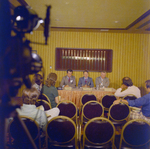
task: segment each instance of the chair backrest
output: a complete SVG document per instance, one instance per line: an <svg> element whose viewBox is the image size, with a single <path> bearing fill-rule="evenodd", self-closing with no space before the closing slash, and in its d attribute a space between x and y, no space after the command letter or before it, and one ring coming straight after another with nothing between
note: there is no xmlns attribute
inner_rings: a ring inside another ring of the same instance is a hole
<svg viewBox="0 0 150 149"><path fill-rule="evenodd" d="M93 118L103 116L104 112L104 108L103 108L102 104L97 101L90 101L88 102L83 105L81 117L81 123L82 125L83 121L87 122L89 120Z"/></svg>
<svg viewBox="0 0 150 149"><path fill-rule="evenodd" d="M75 146L77 145L77 132L75 123L69 118L65 116L58 116L54 118L49 121L47 126L46 131L47 141L49 141L52 146L57 146L65 144L69 144L70 142L74 144L71 144Z"/></svg>
<svg viewBox="0 0 150 149"><path fill-rule="evenodd" d="M134 100L138 98L136 96L132 94L129 94L123 97L123 99L128 100L126 99Z"/></svg>
<svg viewBox="0 0 150 149"><path fill-rule="evenodd" d="M128 119L130 114L130 109L128 105L124 103L120 103L120 104L111 105L111 108L110 106L109 111L108 118L113 120L116 121L122 121Z"/></svg>
<svg viewBox="0 0 150 149"><path fill-rule="evenodd" d="M76 123L77 121L77 108L75 104L71 101L65 100L61 101L60 103L58 103L57 107L58 107L60 111L59 115L66 116L72 119L73 121L74 119Z"/></svg>
<svg viewBox="0 0 150 149"><path fill-rule="evenodd" d="M35 105L37 106L35 107L38 107L42 105L44 107L44 111L50 110L52 108L50 103L45 100L37 100Z"/></svg>
<svg viewBox="0 0 150 149"><path fill-rule="evenodd" d="M123 126L121 135L120 144L119 148L121 149L122 146L127 147L134 148L139 147L143 149L144 149L144 146L148 144L149 142L150 144L150 124L144 120L140 119L136 119L129 121Z"/></svg>
<svg viewBox="0 0 150 149"><path fill-rule="evenodd" d="M102 98L102 104L107 111L116 99L117 100L116 96L114 95L104 95Z"/></svg>
<svg viewBox="0 0 150 149"><path fill-rule="evenodd" d="M92 100L97 101L97 99L95 95L93 94L84 94L81 99L81 103L83 106L86 102L90 101L94 101Z"/></svg>
<svg viewBox="0 0 150 149"><path fill-rule="evenodd" d="M115 129L115 128L111 121L105 118L101 117L97 118L94 118L89 121L88 122L85 126L84 128L83 135L83 149L86 145L90 145L91 147L96 145L97 146L101 146L101 145L103 146L108 143L112 141L112 144L110 145L114 146ZM109 148L111 147L106 146Z"/></svg>
<svg viewBox="0 0 150 149"><path fill-rule="evenodd" d="M47 101L48 102L51 104L50 100L47 95L46 96L43 92L39 97L38 99Z"/></svg>
<svg viewBox="0 0 150 149"><path fill-rule="evenodd" d="M12 120L9 125L8 130L8 131L10 138L12 137L15 141L16 142L22 146L24 146L26 143L27 147L29 144L28 144L29 142L27 137L24 132L22 128L22 126L19 126L21 125L16 122L17 121ZM37 139L38 143L38 147L40 144L40 131L38 123L33 119L29 117L25 116L21 116L20 118L22 119L25 124L33 140L36 141Z"/></svg>

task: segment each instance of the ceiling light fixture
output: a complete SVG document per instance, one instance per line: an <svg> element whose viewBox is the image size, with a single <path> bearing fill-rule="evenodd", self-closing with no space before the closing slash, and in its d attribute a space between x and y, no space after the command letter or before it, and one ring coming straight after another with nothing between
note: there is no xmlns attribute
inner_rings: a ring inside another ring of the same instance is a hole
<svg viewBox="0 0 150 149"><path fill-rule="evenodd" d="M113 22L118 23L120 21L115 21Z"/></svg>

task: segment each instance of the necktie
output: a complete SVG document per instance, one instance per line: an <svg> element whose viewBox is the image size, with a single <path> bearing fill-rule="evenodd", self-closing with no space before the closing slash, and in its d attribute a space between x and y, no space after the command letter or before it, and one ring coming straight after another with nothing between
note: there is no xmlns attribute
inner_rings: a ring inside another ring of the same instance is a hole
<svg viewBox="0 0 150 149"><path fill-rule="evenodd" d="M87 83L87 79L85 79L85 85Z"/></svg>
<svg viewBox="0 0 150 149"><path fill-rule="evenodd" d="M70 82L70 76L68 79L68 82Z"/></svg>

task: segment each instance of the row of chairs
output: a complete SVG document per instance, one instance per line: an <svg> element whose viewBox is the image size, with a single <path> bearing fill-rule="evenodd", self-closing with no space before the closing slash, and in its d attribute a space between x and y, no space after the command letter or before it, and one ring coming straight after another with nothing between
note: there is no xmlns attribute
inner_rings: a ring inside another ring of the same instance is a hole
<svg viewBox="0 0 150 149"><path fill-rule="evenodd" d="M97 117L104 116L104 110L105 110L109 109L108 116L108 118L113 120L120 121L127 119L129 117L130 109L126 104L112 105L113 101L116 100L115 96L111 95L110 96L111 98L106 97L109 95L104 96L111 100L108 101L112 103L108 106L109 105L105 102L103 102L101 103L93 99L96 99L95 96L91 95L88 95L88 97L92 97L93 98L87 98L92 100L86 100L89 102L84 102L86 101L84 99L82 104L85 104L83 105L82 105L81 116L80 114L81 123L85 122L84 123L92 118ZM61 102L56 106L60 109L60 115L66 116L72 119L76 122L77 122L77 109L76 105L73 102L65 100ZM105 104L105 108L104 106Z"/></svg>
<svg viewBox="0 0 150 149"><path fill-rule="evenodd" d="M113 105L113 103L117 98L113 95L105 95L102 99L102 103L98 102L96 98L97 97L92 94L93 95L89 95L85 94L82 98L81 103L81 107L79 113L80 118L79 116L80 123L81 125L86 123L86 122L92 118L97 117L104 116L104 111L108 111L108 119L111 119L115 125L117 125L124 124L129 117L130 112L130 108L125 104L122 103L117 105ZM57 106L60 110L60 115L66 116L77 122L77 108L75 104L73 102L63 100L65 101L60 102ZM36 103L41 104L41 102L46 102L46 100L40 100ZM47 99L46 95L43 94L42 96L43 96ZM43 108L46 110L49 110L45 108ZM132 97L133 99L133 96L129 96Z"/></svg>
<svg viewBox="0 0 150 149"><path fill-rule="evenodd" d="M38 101L37 101L36 105L37 107L41 105L43 105L45 111L51 109L51 104L49 99L45 94L41 94ZM103 107L104 105L105 110L107 110L107 112L109 108L112 104L117 98L116 96L112 95L104 95L101 100L102 102ZM93 102L93 100L97 101L97 99L95 95L91 94L86 94L82 96L81 101L81 106L85 104L87 102L92 100ZM124 99L128 99L133 100L137 99L137 97L131 94L129 95L127 95L122 98Z"/></svg>
<svg viewBox="0 0 150 149"><path fill-rule="evenodd" d="M79 114L79 120L80 128L81 130L81 125L85 124L86 122L95 117L99 117L104 116L104 111L108 111L108 119L110 119L116 127L118 125L123 125L128 119L130 115L130 109L128 106L128 105L122 103L117 105L113 105L114 100L116 100L116 97L113 95L105 95L102 99L102 103L98 102L96 98L93 94L91 95L89 95L85 94L82 98L81 102L81 106ZM65 101L60 102L57 106L60 110L60 115L66 116L70 118L75 121L76 124L77 122L77 108L75 104L73 102L63 100ZM45 94L44 96L46 96Z"/></svg>
<svg viewBox="0 0 150 149"><path fill-rule="evenodd" d="M77 139L82 140L80 139L81 133L81 126L83 123L87 123L87 121L95 117L98 117L103 116L103 111L104 111L103 107L105 104L105 110L107 110L109 111L108 118L111 119L111 120L115 126L125 124L126 120L128 120L130 112L130 108L126 105L122 103L122 104L117 105L113 105L112 104L116 99L117 98L113 95L105 95L103 98L102 102L103 106L98 102L95 101L97 100L96 97L93 95L84 95L81 100L81 102L82 108L80 110L82 111L81 118L78 120L82 120L80 121L79 138ZM126 98L135 99L137 98L129 94L128 98L126 95ZM61 102L58 106L61 110L60 105L62 105L63 104ZM60 114L68 116L67 115L63 113ZM96 102L90 102L91 100ZM69 110L70 112L72 111L70 110ZM64 100L63 102L65 102ZM110 107L110 111L109 109ZM111 106L112 105L112 108ZM66 108L67 110L67 107Z"/></svg>
<svg viewBox="0 0 150 149"><path fill-rule="evenodd" d="M74 121L69 118L65 116L57 116L49 121L49 122L46 129L46 148L53 149L66 149L68 148L73 149L77 149L79 148L84 149L99 148L108 149L112 148L116 149L115 142L115 128L112 122L106 118L102 117L97 117L92 119L88 121L84 128L82 141L78 142L77 135L77 127ZM150 145L150 124L149 124L144 120L138 119L134 119L136 120L131 120L126 123L123 127L121 135L121 137L119 145L119 149L125 148L140 149L149 149ZM19 149L30 149L31 147L24 132L22 131L21 127L16 124L15 121L12 121L9 126L9 136L13 138L15 142L14 146L11 146L12 148ZM33 139L38 147L39 148L41 148L40 139L40 132L38 124L31 118L25 117L21 117L21 118L25 123ZM12 142L10 138L10 144L12 145Z"/></svg>
<svg viewBox="0 0 150 149"><path fill-rule="evenodd" d="M77 121L77 110L76 106L73 102L69 101L64 101L58 104L58 108L60 109L60 115L66 116L72 119L75 123L77 127L77 134L77 139L81 141L80 137L81 135L81 125L86 123L91 119L92 119L95 117L100 117L104 115L104 109L102 104L97 101L96 102L96 97L93 95L84 95L82 98L82 113L80 118L79 120L81 121ZM124 104L116 105L109 108L110 105L105 104L105 102L101 102L105 105L105 110L109 109L108 119L112 120L114 125L119 124L123 122L123 121L126 122L130 112L130 110L128 106ZM36 104L37 106L42 105L44 105L44 110L49 110L51 107L50 102L47 96L43 94L37 102ZM114 100L116 100L113 95L107 95L102 98L110 99L109 102L113 103ZM121 110L126 112L120 112ZM108 96L110 97L112 98L108 98ZM106 100L101 100L104 101ZM117 108L117 112L116 110ZM80 125L78 125L79 123ZM78 127L79 126L79 129Z"/></svg>
<svg viewBox="0 0 150 149"><path fill-rule="evenodd" d="M102 104L97 101L90 101L88 102L84 105L82 109L81 120L81 124L85 123L89 120L95 117L99 117L104 116L104 106L103 108ZM123 103L119 103L121 104L111 105L110 109L109 107L108 115L108 119L112 120L115 123L113 124L117 123L115 124L122 122L120 121L128 120L130 113L130 109L128 105Z"/></svg>
<svg viewBox="0 0 150 149"><path fill-rule="evenodd" d="M101 100L102 105L105 107L105 110L108 110L109 108L117 98L115 95L111 94L107 94L103 96ZM97 101L97 99L95 95L93 94L86 94L82 96L81 101L81 105L83 105L87 102L93 100ZM123 97L122 98L126 100L127 99L134 100L138 98L134 95L132 94L128 94L130 95L127 95Z"/></svg>

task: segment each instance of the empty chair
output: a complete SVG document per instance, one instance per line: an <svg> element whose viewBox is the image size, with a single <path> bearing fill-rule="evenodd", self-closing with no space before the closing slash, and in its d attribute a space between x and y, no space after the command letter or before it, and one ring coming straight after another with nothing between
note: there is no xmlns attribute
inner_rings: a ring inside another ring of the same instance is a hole
<svg viewBox="0 0 150 149"><path fill-rule="evenodd" d="M106 111L108 111L110 107L116 99L117 99L115 95L104 95L101 100L102 101L102 105L103 105Z"/></svg>
<svg viewBox="0 0 150 149"><path fill-rule="evenodd" d="M77 149L77 131L76 126L74 122L74 121L69 118L65 116L57 116L49 121L47 127L46 131L47 141L47 148L54 149L64 149L68 148L73 149Z"/></svg>
<svg viewBox="0 0 150 149"><path fill-rule="evenodd" d="M57 108L58 107L60 111L59 115L66 116L70 118L76 122L77 122L77 108L75 104L71 101L65 100L61 101L61 102L57 104Z"/></svg>
<svg viewBox="0 0 150 149"><path fill-rule="evenodd" d="M135 119L130 121L129 121L124 125L121 133L120 144L119 149L127 148L138 149L149 149L150 147L150 124L144 120L140 119Z"/></svg>
<svg viewBox="0 0 150 149"><path fill-rule="evenodd" d="M95 101L97 101L97 99L95 95L93 94L86 94L82 96L81 100L81 104L84 105L86 102L94 100Z"/></svg>
<svg viewBox="0 0 150 149"><path fill-rule="evenodd" d="M126 99L134 100L138 98L136 96L132 94L129 94L123 97L123 99L128 100Z"/></svg>
<svg viewBox="0 0 150 149"><path fill-rule="evenodd" d="M38 107L42 105L44 109L44 111L50 110L52 108L50 103L45 100L37 100L35 105L37 106L35 107Z"/></svg>
<svg viewBox="0 0 150 149"><path fill-rule="evenodd" d="M113 123L115 125L121 125L125 124L128 119L130 115L130 109L128 105L124 103L119 103L121 104L111 105L110 109L109 107L108 119L110 119Z"/></svg>
<svg viewBox="0 0 150 149"><path fill-rule="evenodd" d="M114 142L115 132L115 128L111 121L105 118L101 117L94 118L87 122L87 123L84 128L83 135L83 141L82 145L83 149L86 149L91 148L89 149L97 148L110 149L115 147Z"/></svg>
<svg viewBox="0 0 150 149"><path fill-rule="evenodd" d="M79 140L81 140L81 133L83 129L85 124L91 119L96 117L100 117L104 115L104 109L102 105L102 104L97 101L90 101L88 102L83 105L82 112L80 119L80 123L78 124L80 124L79 131Z"/></svg>
<svg viewBox="0 0 150 149"><path fill-rule="evenodd" d="M102 104L97 101L90 101L88 102L83 105L81 117L81 124L85 123L91 119L97 117L103 116L104 112L104 108L103 108Z"/></svg>
<svg viewBox="0 0 150 149"><path fill-rule="evenodd" d="M9 137L9 141L12 148L19 149L25 149L32 148L31 143L30 145L29 141L22 128L16 121L12 120L9 125L8 129ZM21 116L20 118L22 119L25 124L33 140L38 148L40 148L41 144L40 146L40 131L38 123L33 119L25 116ZM13 139L13 143L11 139L11 137Z"/></svg>
<svg viewBox="0 0 150 149"><path fill-rule="evenodd" d="M81 102L79 109L79 115L81 115L82 108L85 103L89 101L97 101L97 99L95 95L93 94L84 94L81 98L80 102Z"/></svg>

